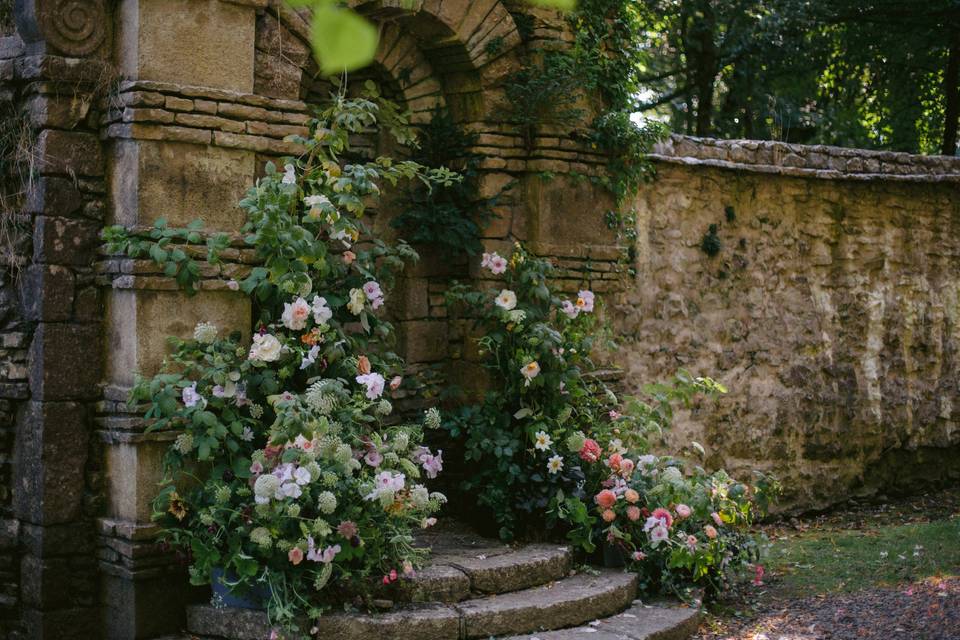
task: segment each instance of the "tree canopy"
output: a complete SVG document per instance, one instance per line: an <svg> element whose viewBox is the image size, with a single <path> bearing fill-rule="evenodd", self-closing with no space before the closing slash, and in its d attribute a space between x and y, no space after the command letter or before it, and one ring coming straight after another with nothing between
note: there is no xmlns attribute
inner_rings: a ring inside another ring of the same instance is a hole
<svg viewBox="0 0 960 640"><path fill-rule="evenodd" d="M960 101L960 0L639 0L632 4L642 44L636 57L639 83L645 88L637 110L660 113L679 132L705 136L758 138L876 148L913 152L956 154Z"/></svg>

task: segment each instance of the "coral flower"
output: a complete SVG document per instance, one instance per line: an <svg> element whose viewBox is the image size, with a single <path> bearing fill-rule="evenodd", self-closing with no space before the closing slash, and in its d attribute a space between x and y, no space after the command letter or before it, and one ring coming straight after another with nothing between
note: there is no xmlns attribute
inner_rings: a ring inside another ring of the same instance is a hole
<svg viewBox="0 0 960 640"><path fill-rule="evenodd" d="M298 565L302 562L304 558L304 554L303 550L298 547L292 547L288 553L288 558L290 562L294 565Z"/></svg>
<svg viewBox="0 0 960 640"><path fill-rule="evenodd" d="M647 557L645 553L641 551L635 551L632 555L632 559L639 562L643 560Z"/></svg>
<svg viewBox="0 0 960 640"><path fill-rule="evenodd" d="M609 489L605 489L597 494L595 499L598 505L605 509L608 509L616 503L617 497L615 493Z"/></svg>
<svg viewBox="0 0 960 640"><path fill-rule="evenodd" d="M613 522L616 518L616 514L612 509L607 509L602 512L602 517L604 521L608 523Z"/></svg>
<svg viewBox="0 0 960 640"><path fill-rule="evenodd" d="M629 477L633 472L635 468L635 464L632 460L628 459L623 459L620 465L620 472L623 477Z"/></svg>
<svg viewBox="0 0 960 640"><path fill-rule="evenodd" d="M592 439L586 439L579 452L580 458L585 461L590 462L596 462L599 458L601 454L601 450L597 442Z"/></svg>
<svg viewBox="0 0 960 640"><path fill-rule="evenodd" d="M357 368L357 372L362 375L370 374L371 370L371 365L370 361L367 356L361 355L358 359Z"/></svg>
<svg viewBox="0 0 960 640"><path fill-rule="evenodd" d="M630 521L636 521L640 519L641 515L640 509L638 507L631 505L626 510L626 515Z"/></svg>
<svg viewBox="0 0 960 640"><path fill-rule="evenodd" d="M676 505L675 509L677 514L679 518L686 518L690 516L692 512L691 508L683 503Z"/></svg>
<svg viewBox="0 0 960 640"><path fill-rule="evenodd" d="M623 460L622 455L618 453L614 453L608 458L607 462L607 466L613 470L617 472L620 468Z"/></svg>
<svg viewBox="0 0 960 640"><path fill-rule="evenodd" d="M661 507L654 510L651 515L654 518L661 520L668 529L672 526L673 522L673 517L667 509Z"/></svg>
<svg viewBox="0 0 960 640"><path fill-rule="evenodd" d="M716 512L711 512L711 516L713 520L717 526L721 526L723 525L723 521L720 515Z"/></svg>
<svg viewBox="0 0 960 640"><path fill-rule="evenodd" d="M716 529L711 525L706 525L704 528L704 532L707 537L712 540L717 538L718 533Z"/></svg>
<svg viewBox="0 0 960 640"><path fill-rule="evenodd" d="M637 503L640 497L638 492L633 489L627 489L624 493L624 497L628 503L633 504Z"/></svg>

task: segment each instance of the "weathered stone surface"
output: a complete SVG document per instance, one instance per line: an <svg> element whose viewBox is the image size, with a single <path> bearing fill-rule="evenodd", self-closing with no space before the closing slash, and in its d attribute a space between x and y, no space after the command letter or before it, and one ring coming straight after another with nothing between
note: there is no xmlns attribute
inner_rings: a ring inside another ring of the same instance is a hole
<svg viewBox="0 0 960 640"><path fill-rule="evenodd" d="M447 356L448 348L446 323L428 320L412 320L399 323L399 329L403 355L408 362L433 362L441 360Z"/></svg>
<svg viewBox="0 0 960 640"><path fill-rule="evenodd" d="M731 391L716 401L699 400L666 435L664 450L674 451L694 440L707 448L707 465L748 480L755 469L776 472L786 489L782 507L823 507L854 494L869 494L891 483L904 487L917 480L960 476L960 434L955 391L960 383L958 369L950 365L957 342L959 278L950 264L960 247L948 230L960 216L960 203L951 184L840 181L731 172L712 167L660 164L656 181L644 187L634 205L638 214L638 279L621 299L612 300L610 316L622 345L615 362L627 370L628 391L638 391L638 383L668 377L678 367L717 378ZM721 251L711 259L699 247L710 225L717 225Z"/></svg>
<svg viewBox="0 0 960 640"><path fill-rule="evenodd" d="M82 506L84 462L86 458L88 437L84 405L72 402L40 402L32 401L24 404L18 414L15 461L14 507L18 517L27 522L43 525L69 523L79 518Z"/></svg>
<svg viewBox="0 0 960 640"><path fill-rule="evenodd" d="M37 170L44 174L63 174L89 176L103 176L104 168L100 144L94 134L48 129L41 132L37 139Z"/></svg>
<svg viewBox="0 0 960 640"><path fill-rule="evenodd" d="M99 240L100 225L94 222L81 219L43 216L38 216L34 222L33 245L34 250L33 261L39 263L79 266L89 265Z"/></svg>
<svg viewBox="0 0 960 640"><path fill-rule="evenodd" d="M254 178L254 154L248 151L200 146L182 143L139 140L115 141L111 162L111 188L113 195L113 221L128 225L140 224L149 225L162 216L172 226L184 226L197 218L202 219L208 228L222 230L237 230L246 219L237 204Z"/></svg>
<svg viewBox="0 0 960 640"><path fill-rule="evenodd" d="M89 399L96 396L101 369L100 358L96 356L100 351L101 338L99 325L91 325L51 323L41 323L35 331L30 351L30 387L34 400L64 400Z"/></svg>
<svg viewBox="0 0 960 640"><path fill-rule="evenodd" d="M571 567L572 555L568 547L544 544L533 544L505 553L492 555L480 554L469 554L437 555L432 562L448 564L461 570L469 577L471 590L483 593L502 593L519 590L561 579L566 576Z"/></svg>
<svg viewBox="0 0 960 640"><path fill-rule="evenodd" d="M454 567L433 562L416 573L414 580L400 582L399 590L400 601L411 602L457 602L468 597L470 593L470 580L464 572Z"/></svg>
<svg viewBox="0 0 960 640"><path fill-rule="evenodd" d="M637 601L632 607L622 613L592 622L588 626L509 637L503 640L688 640L697 630L700 617L698 610L679 606L670 606L666 604L644 605Z"/></svg>
<svg viewBox="0 0 960 640"><path fill-rule="evenodd" d="M603 570L597 575L581 574L552 584L502 595L467 601L458 605L463 617L465 638L485 638L491 636L524 633L539 629L553 629L576 625L598 618L614 614L629 605L636 593L636 575L617 571Z"/></svg>
<svg viewBox="0 0 960 640"><path fill-rule="evenodd" d="M131 78L210 87L249 93L253 88L253 68L255 12L252 8L213 0L124 0L120 3L118 35L118 63L123 74Z"/></svg>
<svg viewBox="0 0 960 640"><path fill-rule="evenodd" d="M75 291L74 273L68 268L60 266L34 264L22 273L19 282L25 317L30 320L49 322L65 321L72 317Z"/></svg>
<svg viewBox="0 0 960 640"><path fill-rule="evenodd" d="M168 351L167 336L189 337L197 324L202 321L214 323L225 333L235 330L242 331L248 339L251 315L250 302L246 296L231 291L211 292L190 296L181 291L114 290L107 294L106 328L108 349L106 355L106 381L125 388L133 385L135 374L154 375Z"/></svg>

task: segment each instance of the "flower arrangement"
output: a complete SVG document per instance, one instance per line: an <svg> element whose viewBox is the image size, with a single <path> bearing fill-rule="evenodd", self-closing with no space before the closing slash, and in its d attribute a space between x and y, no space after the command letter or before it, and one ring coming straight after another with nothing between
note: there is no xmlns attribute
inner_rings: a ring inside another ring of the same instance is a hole
<svg viewBox="0 0 960 640"><path fill-rule="evenodd" d="M652 455L649 440L671 424L674 404L689 403L694 394L718 394L726 391L718 382L681 371L668 383L646 385L643 398L620 399L597 375L590 355L597 349L602 327L597 316L602 301L587 288L565 297L551 286L552 264L517 245L509 259L494 253L484 255L480 266L501 282L486 292L458 284L449 291L448 301L455 309L474 315L481 334L477 346L495 382L479 404L464 407L445 420L445 428L464 444L465 458L473 468L462 487L493 514L503 538L564 535L586 554L604 544L645 576L649 586L677 590L693 584L720 588L728 571L752 560L756 548L746 530L774 486L762 477L755 488L734 481L722 472L709 474L699 467L688 469L681 459Z"/></svg>
<svg viewBox="0 0 960 640"><path fill-rule="evenodd" d="M211 323L198 324L191 339L171 339L172 351L159 375L137 381L132 401L146 404L150 429L180 431L165 458L166 481L154 503L156 520L164 527L162 538L189 562L192 582L203 585L216 574L232 592L263 596L272 624L295 630L303 619L316 619L335 602L364 600L378 583L388 584L414 572L424 551L413 546L413 530L432 525L445 497L424 485L443 469L442 453L423 447L423 430L441 424L437 409L426 410L421 425L406 423L395 416L391 397L404 384L401 361L392 350L392 325L383 317L395 272L417 256L404 242L391 246L376 238L362 217L367 203L381 193L377 182L416 178L428 186L458 179L448 171L383 158L364 160L351 152L349 136L373 129L383 108L375 94L349 99L341 92L313 123L304 156L289 160L281 172L271 164L240 204L248 213L244 242L255 250L261 264L234 286L252 297L256 319L250 343L238 333L224 335ZM408 139L395 118L390 132Z"/></svg>

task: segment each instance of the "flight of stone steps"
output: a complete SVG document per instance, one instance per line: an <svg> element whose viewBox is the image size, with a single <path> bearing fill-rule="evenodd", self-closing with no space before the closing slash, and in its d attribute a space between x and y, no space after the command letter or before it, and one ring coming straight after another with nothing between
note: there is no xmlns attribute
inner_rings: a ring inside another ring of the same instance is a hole
<svg viewBox="0 0 960 640"><path fill-rule="evenodd" d="M572 553L567 547L550 544L532 544L515 548L461 532L446 531L425 541L434 549L429 562L414 579L404 584L402 596L388 610L373 614L331 614L321 619L316 637L323 640L451 640L498 638L517 640L685 640L696 630L697 610L669 605L649 606L636 601L637 576L615 569L572 570ZM197 605L187 609L187 637L232 640L266 640L271 634L264 612Z"/></svg>

